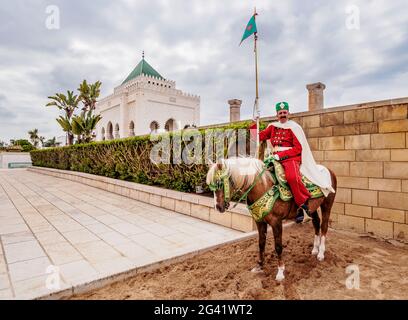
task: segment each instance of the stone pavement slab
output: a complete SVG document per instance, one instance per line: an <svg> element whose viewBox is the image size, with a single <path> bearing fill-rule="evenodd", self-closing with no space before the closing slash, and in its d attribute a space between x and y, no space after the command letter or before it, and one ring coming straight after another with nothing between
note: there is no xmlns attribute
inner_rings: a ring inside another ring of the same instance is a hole
<svg viewBox="0 0 408 320"><path fill-rule="evenodd" d="M0 299L33 299L64 291L69 293L78 288L85 291L88 286L147 266L187 254L192 254L209 247L244 237L244 233L161 208L76 182L37 173L23 169L0 170Z"/></svg>

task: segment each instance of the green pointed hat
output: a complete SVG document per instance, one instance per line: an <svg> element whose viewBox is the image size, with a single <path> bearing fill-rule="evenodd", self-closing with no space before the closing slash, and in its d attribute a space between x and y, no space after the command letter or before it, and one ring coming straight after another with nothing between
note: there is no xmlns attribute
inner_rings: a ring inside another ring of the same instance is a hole
<svg viewBox="0 0 408 320"><path fill-rule="evenodd" d="M276 112L277 112L281 110L285 110L289 111L289 104L286 102L280 102L276 104Z"/></svg>

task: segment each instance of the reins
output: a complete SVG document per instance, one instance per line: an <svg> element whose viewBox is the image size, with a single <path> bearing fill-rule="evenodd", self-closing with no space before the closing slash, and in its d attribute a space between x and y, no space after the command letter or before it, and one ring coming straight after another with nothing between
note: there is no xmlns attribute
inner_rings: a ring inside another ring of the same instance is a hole
<svg viewBox="0 0 408 320"><path fill-rule="evenodd" d="M240 198L231 209L234 209L242 200L246 199L251 190L253 189L257 182L260 177L262 176L266 169L265 165L262 170L257 176L254 180L254 181L248 189ZM234 192L233 196L231 196L231 198L237 193L241 190L237 190L239 191Z"/></svg>

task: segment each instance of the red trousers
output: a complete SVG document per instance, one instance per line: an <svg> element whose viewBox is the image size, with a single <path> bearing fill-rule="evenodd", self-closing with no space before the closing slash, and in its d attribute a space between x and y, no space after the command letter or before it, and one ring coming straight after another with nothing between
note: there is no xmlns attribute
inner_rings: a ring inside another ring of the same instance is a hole
<svg viewBox="0 0 408 320"><path fill-rule="evenodd" d="M284 168L285 173L287 181L289 185L294 198L295 202L298 206L302 205L311 195L310 194L302 182L301 178L300 167L300 162L295 160L288 160L281 162L281 163Z"/></svg>

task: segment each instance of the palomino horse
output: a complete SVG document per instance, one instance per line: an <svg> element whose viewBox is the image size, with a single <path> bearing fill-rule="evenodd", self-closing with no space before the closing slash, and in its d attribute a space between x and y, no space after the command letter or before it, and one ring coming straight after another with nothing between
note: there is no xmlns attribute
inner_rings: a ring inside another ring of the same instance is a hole
<svg viewBox="0 0 408 320"><path fill-rule="evenodd" d="M273 180L270 172L264 169L264 163L256 158L231 158L219 162L211 166L207 176L206 182L214 192L215 206L218 211L222 213L229 207L230 194L244 193L250 189L247 195L247 206L252 204L273 187ZM278 271L276 277L277 282L284 280L284 263L282 259L282 220L295 218L297 207L293 199L286 202L278 198L275 203L271 211L264 217L263 221L256 223L259 235L259 258L257 266L252 269L253 272L262 272L263 268L267 229L268 224L272 227L275 244L275 249L278 259ZM324 260L325 246L326 237L331 209L333 205L335 194L331 193L326 197L321 197L313 199L309 199L309 209L312 214L312 220L315 232L312 255L317 255L317 259L320 261ZM337 180L335 174L329 169L333 189L337 190ZM320 220L317 210L320 206L322 219Z"/></svg>

